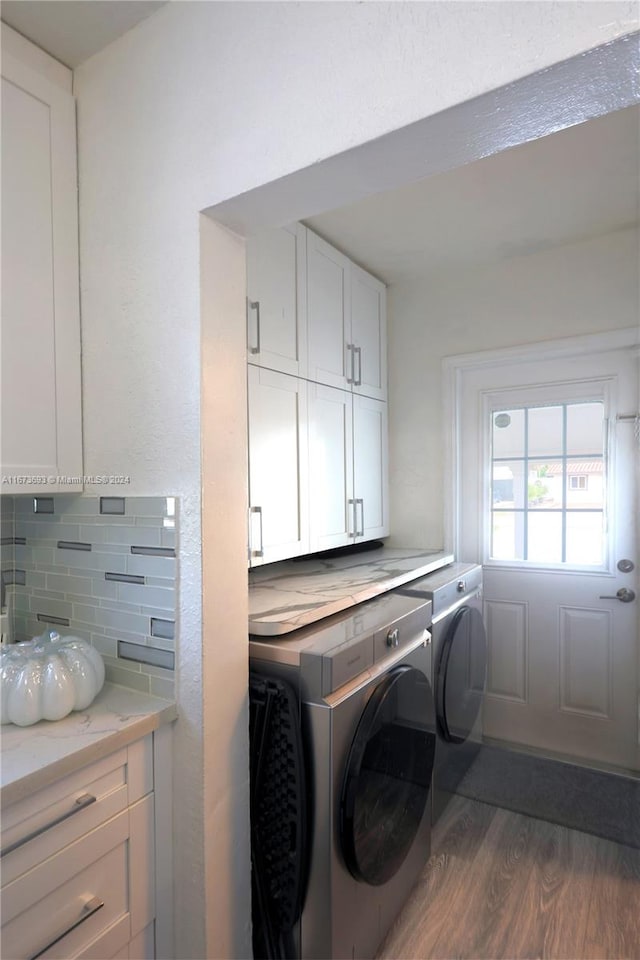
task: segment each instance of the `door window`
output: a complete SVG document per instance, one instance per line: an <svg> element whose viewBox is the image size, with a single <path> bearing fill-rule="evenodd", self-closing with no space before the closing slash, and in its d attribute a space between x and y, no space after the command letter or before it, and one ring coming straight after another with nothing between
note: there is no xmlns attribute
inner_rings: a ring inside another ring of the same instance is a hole
<svg viewBox="0 0 640 960"><path fill-rule="evenodd" d="M500 560L602 567L605 560L605 499L607 464L606 454L604 405L602 401L591 401L530 406L491 410L491 559Z"/></svg>

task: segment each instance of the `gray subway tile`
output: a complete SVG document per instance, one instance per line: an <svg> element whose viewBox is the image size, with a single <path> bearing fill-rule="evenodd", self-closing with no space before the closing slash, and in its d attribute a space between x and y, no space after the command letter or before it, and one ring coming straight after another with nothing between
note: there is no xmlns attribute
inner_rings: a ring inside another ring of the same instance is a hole
<svg viewBox="0 0 640 960"><path fill-rule="evenodd" d="M171 640L175 639L175 621L167 619L152 617L150 620L150 628L149 632L152 637L159 637L167 640Z"/></svg>
<svg viewBox="0 0 640 960"><path fill-rule="evenodd" d="M48 599L35 596L30 597L30 608L33 613L40 614L52 615L66 619L70 619L72 615L72 605L67 601L60 599Z"/></svg>
<svg viewBox="0 0 640 960"><path fill-rule="evenodd" d="M118 641L118 655L119 659L124 659L133 661L165 670L174 670L175 656L173 652L164 650L147 645L131 643L124 641Z"/></svg>
<svg viewBox="0 0 640 960"><path fill-rule="evenodd" d="M124 497L99 497L99 508L100 514L107 515L118 515L120 516L125 514L125 506L126 502Z"/></svg>
<svg viewBox="0 0 640 960"><path fill-rule="evenodd" d="M127 558L127 572L134 574L143 575L147 577L163 578L169 580L175 579L176 573L176 561L174 557L139 555L141 554L130 554Z"/></svg>
<svg viewBox="0 0 640 960"><path fill-rule="evenodd" d="M175 701L175 683L173 679L158 678L150 677L149 692L154 696L171 701Z"/></svg>
<svg viewBox="0 0 640 960"><path fill-rule="evenodd" d="M144 585L118 584L118 599L125 602L134 603L147 608L160 611L175 612L175 591L171 589L166 589Z"/></svg>
<svg viewBox="0 0 640 960"><path fill-rule="evenodd" d="M120 544L148 546L160 546L160 528L139 527L134 525L120 525L112 524L102 526L93 531L95 535L100 537L100 542L115 544ZM81 526L81 535L89 535L87 526Z"/></svg>
<svg viewBox="0 0 640 960"><path fill-rule="evenodd" d="M155 557L175 557L175 549L171 547L157 546L131 545L131 554Z"/></svg>
<svg viewBox="0 0 640 960"><path fill-rule="evenodd" d="M117 652L118 646L116 640L110 637L100 635L92 632L90 635L90 640L92 645L102 656L117 659Z"/></svg>
<svg viewBox="0 0 640 960"><path fill-rule="evenodd" d="M47 613L37 613L36 618L40 623L49 624L53 626L58 626L69 627L69 619L67 618L61 617Z"/></svg>
<svg viewBox="0 0 640 960"><path fill-rule="evenodd" d="M141 575L126 573L119 573L105 572L105 580L138 585L145 585L145 577Z"/></svg>
<svg viewBox="0 0 640 960"><path fill-rule="evenodd" d="M171 529L163 528L161 532L161 544L166 547L170 547L175 549L177 541L176 536L176 529Z"/></svg>
<svg viewBox="0 0 640 960"><path fill-rule="evenodd" d="M135 671L124 668L120 665L125 661L117 661L118 666L105 662L105 667L106 677L110 682L146 693L149 693L149 677Z"/></svg>
<svg viewBox="0 0 640 960"><path fill-rule="evenodd" d="M53 514L55 511L54 497L34 497L32 507L34 514Z"/></svg>
<svg viewBox="0 0 640 960"><path fill-rule="evenodd" d="M147 635L148 619L139 614L108 609L100 605L96 610L96 623L105 626L141 635Z"/></svg>
<svg viewBox="0 0 640 960"><path fill-rule="evenodd" d="M168 515L167 500L173 500L173 498L157 497L132 497L128 499L129 514L137 518L149 517L162 519Z"/></svg>
<svg viewBox="0 0 640 960"><path fill-rule="evenodd" d="M126 568L126 556L117 554L107 554L95 551L85 553L78 551L64 551L64 563L69 567L78 567L104 574L108 570L115 572L125 572Z"/></svg>

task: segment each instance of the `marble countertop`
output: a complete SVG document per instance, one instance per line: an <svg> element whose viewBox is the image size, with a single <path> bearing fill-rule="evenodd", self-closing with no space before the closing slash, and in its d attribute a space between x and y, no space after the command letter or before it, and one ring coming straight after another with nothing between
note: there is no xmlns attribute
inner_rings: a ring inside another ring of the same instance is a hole
<svg viewBox="0 0 640 960"><path fill-rule="evenodd" d="M25 727L6 724L0 727L1 760L0 769L0 797L3 807L20 800L37 790L83 766L111 753L157 729L162 724L177 718L177 704L126 688L107 683L87 710L72 713L57 722L44 721Z"/></svg>
<svg viewBox="0 0 640 960"><path fill-rule="evenodd" d="M251 571L249 579L249 633L258 636L279 636L346 609L416 579L453 562L453 555L444 551L431 551L382 547L378 549L330 559L311 558L306 560L275 563Z"/></svg>

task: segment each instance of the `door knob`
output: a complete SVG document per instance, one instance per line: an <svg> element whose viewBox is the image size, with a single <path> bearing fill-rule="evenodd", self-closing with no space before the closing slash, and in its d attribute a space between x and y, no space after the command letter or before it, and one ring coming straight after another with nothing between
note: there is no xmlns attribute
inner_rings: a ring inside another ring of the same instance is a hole
<svg viewBox="0 0 640 960"><path fill-rule="evenodd" d="M634 601L636 597L635 591L624 587L619 589L615 595L601 595L599 599L615 599L624 603L628 603Z"/></svg>

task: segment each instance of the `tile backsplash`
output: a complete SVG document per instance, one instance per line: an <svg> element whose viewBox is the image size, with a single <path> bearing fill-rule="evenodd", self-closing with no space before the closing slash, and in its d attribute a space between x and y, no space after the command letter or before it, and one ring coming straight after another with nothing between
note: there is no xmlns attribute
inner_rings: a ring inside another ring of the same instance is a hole
<svg viewBox="0 0 640 960"><path fill-rule="evenodd" d="M0 497L0 521L2 537L2 576L10 608L14 641L32 638L50 627L65 635L76 635L90 641L104 659L108 681L170 699L175 697L174 675L176 646L178 499L170 497L89 497L73 494L62 494L49 497Z"/></svg>

